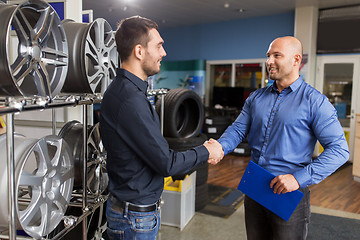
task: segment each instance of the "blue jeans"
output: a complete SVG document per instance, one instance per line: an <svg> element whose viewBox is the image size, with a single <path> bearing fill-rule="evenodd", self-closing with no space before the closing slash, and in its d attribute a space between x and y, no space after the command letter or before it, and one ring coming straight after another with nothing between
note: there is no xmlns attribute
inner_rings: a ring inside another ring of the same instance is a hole
<svg viewBox="0 0 360 240"><path fill-rule="evenodd" d="M304 194L304 196L288 221L284 220L277 215L267 209L250 198L246 196L244 204L245 208L245 218L247 237L248 240L305 240L308 232L308 225L310 221L310 192L308 188L300 189Z"/></svg>
<svg viewBox="0 0 360 240"><path fill-rule="evenodd" d="M110 240L155 240L159 229L160 223L160 215L158 209L154 211L150 212L141 212L127 211L118 212L111 208L112 204L110 197L107 201L106 213L107 221L107 234ZM124 213L126 212L126 216Z"/></svg>

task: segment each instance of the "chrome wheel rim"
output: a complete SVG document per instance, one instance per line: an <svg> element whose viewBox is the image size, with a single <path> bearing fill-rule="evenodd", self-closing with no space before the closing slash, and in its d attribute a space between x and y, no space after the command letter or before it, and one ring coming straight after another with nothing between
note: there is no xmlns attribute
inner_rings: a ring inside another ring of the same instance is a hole
<svg viewBox="0 0 360 240"><path fill-rule="evenodd" d="M88 129L88 136L87 140L88 154L86 166L87 166L86 172L87 176L87 191L94 195L98 195L102 193L107 189L108 181L108 176L106 168L106 158L107 156L100 137L99 125L98 123ZM77 120L66 123L59 133L59 136L63 138L69 145L73 155L75 168L75 187L79 189L82 187L83 171L83 126L80 122L76 121Z"/></svg>
<svg viewBox="0 0 360 240"><path fill-rule="evenodd" d="M0 63L0 73L3 79L0 84L0 94L8 96L32 96L36 95L53 97L59 93L65 81L68 67L68 48L65 33L62 27L60 19L56 12L48 3L37 0L32 0L16 6L4 4L0 5L0 21L8 26L1 29L0 38L0 46L1 50Z"/></svg>
<svg viewBox="0 0 360 240"><path fill-rule="evenodd" d="M99 127L99 123L92 126L89 132L88 143L88 148L89 156L87 164L88 173L88 177L87 186L89 191L93 194L98 195L102 193L106 190L108 183L108 176L106 168L106 163L107 155L101 140Z"/></svg>
<svg viewBox="0 0 360 240"><path fill-rule="evenodd" d="M15 207L17 216L18 224L28 235L37 239L48 234L55 229L62 219L67 209L71 196L73 184L73 160L69 149L65 141L57 136L47 136L39 140L35 139L27 139L23 137L14 136L15 147L14 153L16 164L16 203ZM4 187L4 178L2 178L2 183L1 192L3 196L8 197L7 190L7 180ZM6 227L7 223L7 218L2 217L1 222L1 227ZM9 213L8 205L3 212L4 213ZM6 156L2 159L6 160ZM6 205L8 201L4 201Z"/></svg>
<svg viewBox="0 0 360 240"><path fill-rule="evenodd" d="M67 76L63 90L63 92L76 93L82 92L91 93L104 93L107 87L116 74L116 69L118 65L118 58L114 34L110 25L106 20L99 18L89 24L83 23L77 23L71 20L64 20L63 24L69 43L69 50L70 54L69 65L69 72Z"/></svg>

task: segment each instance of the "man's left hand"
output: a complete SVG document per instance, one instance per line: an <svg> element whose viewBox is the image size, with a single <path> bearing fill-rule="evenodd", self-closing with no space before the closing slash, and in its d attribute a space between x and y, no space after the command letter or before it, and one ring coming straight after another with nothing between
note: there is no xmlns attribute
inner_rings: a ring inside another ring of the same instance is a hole
<svg viewBox="0 0 360 240"><path fill-rule="evenodd" d="M296 190L300 188L299 184L293 175L289 174L285 174L287 175L280 175L276 177L272 180L270 184L270 188L273 188L273 192L278 194L283 193L291 192Z"/></svg>

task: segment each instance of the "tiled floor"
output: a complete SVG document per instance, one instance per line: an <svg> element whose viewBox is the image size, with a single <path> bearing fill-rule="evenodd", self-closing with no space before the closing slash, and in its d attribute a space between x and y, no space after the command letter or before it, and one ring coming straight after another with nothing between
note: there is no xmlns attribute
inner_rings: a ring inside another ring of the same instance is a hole
<svg viewBox="0 0 360 240"><path fill-rule="evenodd" d="M220 240L245 240L246 236L244 218L244 209L242 205L236 212L227 219L203 214L196 212L192 219L181 232L179 228L162 225L158 235L158 240ZM242 173L240 169L244 168L243 161L238 161L231 159L231 163L226 163L232 165L226 169L219 165L217 169L209 168L209 180L212 184L216 184L216 182L223 183L217 185L224 185L224 183L235 185L238 183L239 179L231 180L226 178L226 175L238 176ZM355 212L343 211L344 210L341 206L337 209L329 209L332 207L323 207L320 205L316 206L311 206L311 212L349 218L360 219L360 215ZM348 179L352 182L351 170L345 168L345 170L331 176L330 176L326 182L322 183L322 187L320 185L316 188L322 188L328 185L339 185L339 175L346 175L346 177L342 176L342 179ZM353 190L357 192L359 185L358 183L351 183L354 185ZM314 189L313 194L320 190ZM332 184L327 184L328 182Z"/></svg>
<svg viewBox="0 0 360 240"><path fill-rule="evenodd" d="M208 215L201 213L196 212L194 216L181 232L179 228L168 226L162 225L159 232L157 240L239 240L246 239L246 236L244 220L244 209L242 205L236 212L226 219L218 217Z"/></svg>

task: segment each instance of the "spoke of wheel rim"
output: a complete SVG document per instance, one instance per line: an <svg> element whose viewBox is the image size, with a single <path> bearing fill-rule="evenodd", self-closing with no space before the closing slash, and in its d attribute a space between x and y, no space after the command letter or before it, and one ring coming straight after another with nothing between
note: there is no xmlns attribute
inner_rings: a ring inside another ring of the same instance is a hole
<svg viewBox="0 0 360 240"><path fill-rule="evenodd" d="M39 193L37 196L35 196L33 195L30 203L24 211L20 211L19 218L20 221L23 226L27 226L34 217L39 210L39 209L44 202L43 199Z"/></svg>
<svg viewBox="0 0 360 240"><path fill-rule="evenodd" d="M104 78L101 83L101 88L102 92L104 92L106 88L107 88L110 83L110 79L108 78Z"/></svg>
<svg viewBox="0 0 360 240"><path fill-rule="evenodd" d="M93 161L87 161L87 168L89 168L93 166L94 165L100 164L98 163L100 162L96 159Z"/></svg>
<svg viewBox="0 0 360 240"><path fill-rule="evenodd" d="M113 47L116 47L116 43L114 37L114 35L110 32L106 32L106 39L104 40L104 44L106 48L111 49L113 49Z"/></svg>
<svg viewBox="0 0 360 240"><path fill-rule="evenodd" d="M98 71L91 76L88 76L88 81L93 92L95 92L96 89L100 82L102 83L103 82L102 80L104 75L102 70L99 69Z"/></svg>
<svg viewBox="0 0 360 240"><path fill-rule="evenodd" d="M88 141L88 146L93 148L98 155L99 151L99 150L97 142L99 141L94 142L96 141L95 140L94 136L90 136L89 140Z"/></svg>
<svg viewBox="0 0 360 240"><path fill-rule="evenodd" d="M36 159L39 161L37 161L39 165L38 166L38 173L39 171L45 174L47 172L49 172L52 167L50 162L49 160L50 158L47 146L46 145L45 141L39 141L35 144L34 151L38 152L37 153L37 155L39 159Z"/></svg>
<svg viewBox="0 0 360 240"><path fill-rule="evenodd" d="M112 60L109 65L108 72L109 70L109 76L107 76L111 79L115 77L114 76L116 75L116 65Z"/></svg>
<svg viewBox="0 0 360 240"><path fill-rule="evenodd" d="M45 64L41 62L39 62L37 67L34 68L36 74L34 76L34 81L39 94L40 95L42 95L51 96L51 92L50 87L49 77Z"/></svg>
<svg viewBox="0 0 360 240"><path fill-rule="evenodd" d="M67 64L67 62L57 60L53 59L46 58L42 58L42 62L43 62L47 65L53 65L57 67L66 66Z"/></svg>
<svg viewBox="0 0 360 240"><path fill-rule="evenodd" d="M61 175L61 184L63 184L68 180L73 177L73 170L69 168L62 168Z"/></svg>
<svg viewBox="0 0 360 240"><path fill-rule="evenodd" d="M54 140L56 141L51 141L51 146L55 147L56 150L55 151L53 158L51 159L50 160L52 166L58 169L62 166L61 165L60 161L64 158L61 157L64 156L65 149L62 143L63 140Z"/></svg>
<svg viewBox="0 0 360 240"><path fill-rule="evenodd" d="M16 24L17 25L15 29L20 31L16 31L19 39L20 39L20 42L23 41L27 42L29 40L27 39L32 39L32 35L34 35L35 34L33 29L27 19L20 8L18 10L15 16L14 17Z"/></svg>
<svg viewBox="0 0 360 240"><path fill-rule="evenodd" d="M97 31L97 35L95 32L95 39L96 46L100 47L98 48L103 48L105 45L104 40L105 28L104 30L105 26L105 21L102 21L97 24L98 27L94 29L96 33Z"/></svg>
<svg viewBox="0 0 360 240"><path fill-rule="evenodd" d="M39 41L42 45L49 37L51 33L51 29L53 24L55 14L54 16L53 12L52 12L50 7L47 7L41 14L41 15L37 23L36 22L35 32L36 30L36 35L34 38L34 40L39 40Z"/></svg>
<svg viewBox="0 0 360 240"><path fill-rule="evenodd" d="M51 214L52 210L53 210L51 206L52 206L52 202L48 203L45 203L40 206L41 216L41 221L39 234L40 232L42 237L43 236L47 234L50 227L51 219Z"/></svg>
<svg viewBox="0 0 360 240"><path fill-rule="evenodd" d="M56 56L58 58L68 58L68 54L62 51L59 51L52 48L47 47L43 47L45 48L42 48L42 52L45 53L51 54Z"/></svg>
<svg viewBox="0 0 360 240"><path fill-rule="evenodd" d="M18 85L19 85L22 80L24 80L24 78L32 72L35 69L32 63L29 67L26 67L25 62L22 68L14 77L15 78Z"/></svg>
<svg viewBox="0 0 360 240"><path fill-rule="evenodd" d="M67 204L67 200L61 195L60 194L58 198L54 200L55 205L58 207L58 211L62 212L60 213L65 213Z"/></svg>
<svg viewBox="0 0 360 240"><path fill-rule="evenodd" d="M24 171L21 174L20 180L19 183L20 186L41 186L43 178L43 176L36 176Z"/></svg>
<svg viewBox="0 0 360 240"><path fill-rule="evenodd" d="M21 68L26 67L25 64L27 63L27 59L28 55L24 56L19 55L12 65L11 64L12 73L13 77L18 71L20 71Z"/></svg>
<svg viewBox="0 0 360 240"><path fill-rule="evenodd" d="M95 175L95 171L96 167L92 168L91 168L89 172L88 170L88 181L89 183L93 181L91 180L93 180Z"/></svg>
<svg viewBox="0 0 360 240"><path fill-rule="evenodd" d="M89 36L87 36L86 42L88 43L86 44L85 45L85 52L87 57L89 57L89 58L94 65L99 65L99 50L95 43L93 41L91 37Z"/></svg>

